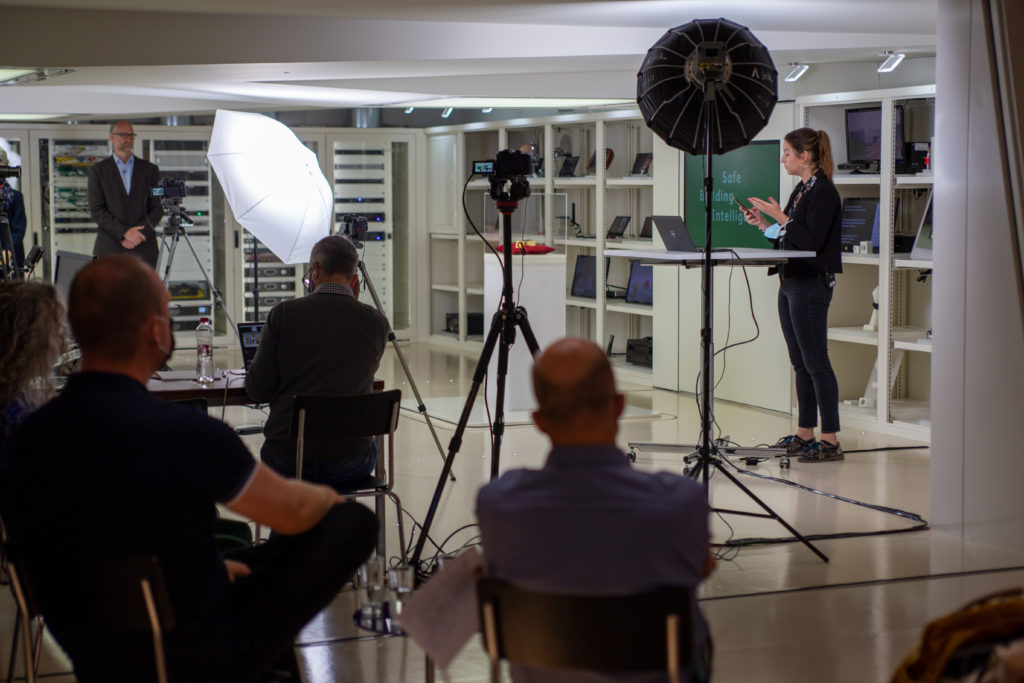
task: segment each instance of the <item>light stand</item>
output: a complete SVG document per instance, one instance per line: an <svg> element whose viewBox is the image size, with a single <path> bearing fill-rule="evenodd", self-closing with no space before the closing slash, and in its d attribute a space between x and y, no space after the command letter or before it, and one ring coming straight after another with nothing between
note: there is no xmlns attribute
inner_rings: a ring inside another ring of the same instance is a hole
<svg viewBox="0 0 1024 683"><path fill-rule="evenodd" d="M530 159L519 152L500 152L494 168L497 173L490 176L490 194L502 216L503 262L503 286L501 307L494 315L473 376L473 381L454 434L450 442L447 456L417 543L410 561L418 580L423 580L417 569L444 489L446 478L450 475L455 456L461 447L462 441L477 395L487 373L488 366L496 344L500 341L497 367L495 413L492 435L491 479L496 478L499 470L500 452L504 431L504 398L510 348L515 341L517 325L521 331L531 355L536 356L539 346L529 324L526 308L515 305L512 277L513 265L512 260L511 217L518 205L518 200L529 196L530 188L525 176L529 171L514 176L499 174L505 161L518 161L517 154Z"/></svg>
<svg viewBox="0 0 1024 683"><path fill-rule="evenodd" d="M706 170L703 182L705 218L705 240L702 263L701 379L699 397L702 435L695 454L696 462L689 470L690 475L708 487L712 468L725 476L762 509L763 513L713 508L716 512L776 520L822 560L828 562L827 557L736 478L723 464L723 456L712 436L714 399L712 212L713 185L712 156L746 144L765 124L776 99L776 73L767 51L745 28L723 19L696 21L670 30L648 53L638 77L638 104L649 126L672 146L684 151L705 156ZM719 91L726 91L725 113L720 120L717 108ZM704 132L703 151L699 133Z"/></svg>
<svg viewBox="0 0 1024 683"><path fill-rule="evenodd" d="M414 379L410 368L402 352L385 310L378 296L364 262L360 259L358 263L358 269L375 305L379 313L384 317L388 324L387 339L391 344L402 367L417 402L417 410L423 416L440 455L443 461L445 457L444 450ZM358 250L363 245L355 234L345 234L353 243ZM365 218L361 218L364 232L365 232ZM450 475L452 483L456 481L454 474Z"/></svg>

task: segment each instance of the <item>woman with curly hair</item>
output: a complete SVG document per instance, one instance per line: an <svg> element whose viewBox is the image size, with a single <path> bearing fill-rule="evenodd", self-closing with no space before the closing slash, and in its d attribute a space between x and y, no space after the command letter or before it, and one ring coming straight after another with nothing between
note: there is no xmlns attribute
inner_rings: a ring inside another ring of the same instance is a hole
<svg viewBox="0 0 1024 683"><path fill-rule="evenodd" d="M13 281L0 284L0 451L16 425L29 413L50 398L54 392L52 368L63 348L65 312L54 287L46 283L29 281Z"/></svg>

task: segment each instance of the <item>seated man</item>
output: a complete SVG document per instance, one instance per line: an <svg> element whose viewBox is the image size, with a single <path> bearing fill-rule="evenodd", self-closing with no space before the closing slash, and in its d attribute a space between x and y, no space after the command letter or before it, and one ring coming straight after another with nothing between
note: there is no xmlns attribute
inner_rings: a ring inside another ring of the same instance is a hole
<svg viewBox="0 0 1024 683"><path fill-rule="evenodd" d="M99 558L156 557L164 570L176 625L164 638L171 681L254 681L278 659L289 654L294 637L304 624L329 602L374 547L377 520L365 506L346 501L328 487L286 480L256 461L229 427L197 411L160 400L146 391L146 380L172 353L173 340L167 292L153 269L127 254L99 258L76 274L69 295L69 320L82 352L81 372L71 376L62 394L29 416L9 442L0 473L0 504L10 531L12 551L23 558L48 627L74 663L78 681L154 681L152 646L148 634L123 635L105 630L97 621L97 604L75 579L88 573ZM213 534L217 503L280 532L277 538L234 561L219 557Z"/></svg>
<svg viewBox="0 0 1024 683"><path fill-rule="evenodd" d="M351 241L339 234L324 238L315 244L310 255L309 283L310 295L278 304L269 313L257 352L246 377L246 389L252 400L270 403L270 414L264 429L265 441L261 454L262 461L284 476L295 477L296 440L289 435L293 400L296 395L337 396L369 393L388 338L389 326L386 317L375 309L359 302L358 252ZM327 459L304 458L303 479L337 487L373 473L377 455L375 443L372 439L339 438L328 444L317 445Z"/></svg>
<svg viewBox="0 0 1024 683"><path fill-rule="evenodd" d="M489 574L540 592L587 595L632 593L682 585L694 590L715 566L709 549L708 500L702 485L688 478L666 472L648 473L632 469L623 452L616 447L617 421L623 410L624 396L616 392L611 366L601 348L580 338L566 338L553 343L537 358L532 371L538 410L532 415L537 427L549 437L553 446L543 470L514 469L479 490L477 512ZM710 658L709 631L698 609L694 613L695 658L688 681L707 681ZM515 680L546 681L607 680L602 677L515 666L512 673Z"/></svg>

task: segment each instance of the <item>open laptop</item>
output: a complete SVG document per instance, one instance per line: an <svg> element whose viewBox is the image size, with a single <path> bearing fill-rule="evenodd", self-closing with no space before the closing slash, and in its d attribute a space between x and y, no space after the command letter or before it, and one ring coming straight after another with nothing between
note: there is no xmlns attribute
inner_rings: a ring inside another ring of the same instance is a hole
<svg viewBox="0 0 1024 683"><path fill-rule="evenodd" d="M256 322L241 322L237 324L238 332L241 343L243 365L246 371L249 369L257 352L265 323L261 320Z"/></svg>
<svg viewBox="0 0 1024 683"><path fill-rule="evenodd" d="M654 223L665 245L667 251L676 252L697 252L698 248L693 241L682 218L678 216L653 216Z"/></svg>
<svg viewBox="0 0 1024 683"><path fill-rule="evenodd" d="M616 216L612 222L606 234L606 239L612 240L617 239L622 239L625 231L630 221L630 216Z"/></svg>

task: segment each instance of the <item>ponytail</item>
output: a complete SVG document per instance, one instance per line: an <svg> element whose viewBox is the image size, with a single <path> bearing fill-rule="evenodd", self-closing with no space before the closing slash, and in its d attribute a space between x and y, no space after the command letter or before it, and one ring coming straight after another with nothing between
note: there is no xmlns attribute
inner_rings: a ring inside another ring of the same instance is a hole
<svg viewBox="0 0 1024 683"><path fill-rule="evenodd" d="M833 179L834 163L831 148L831 143L828 134L823 130L817 130L818 142L818 164L830 181Z"/></svg>

